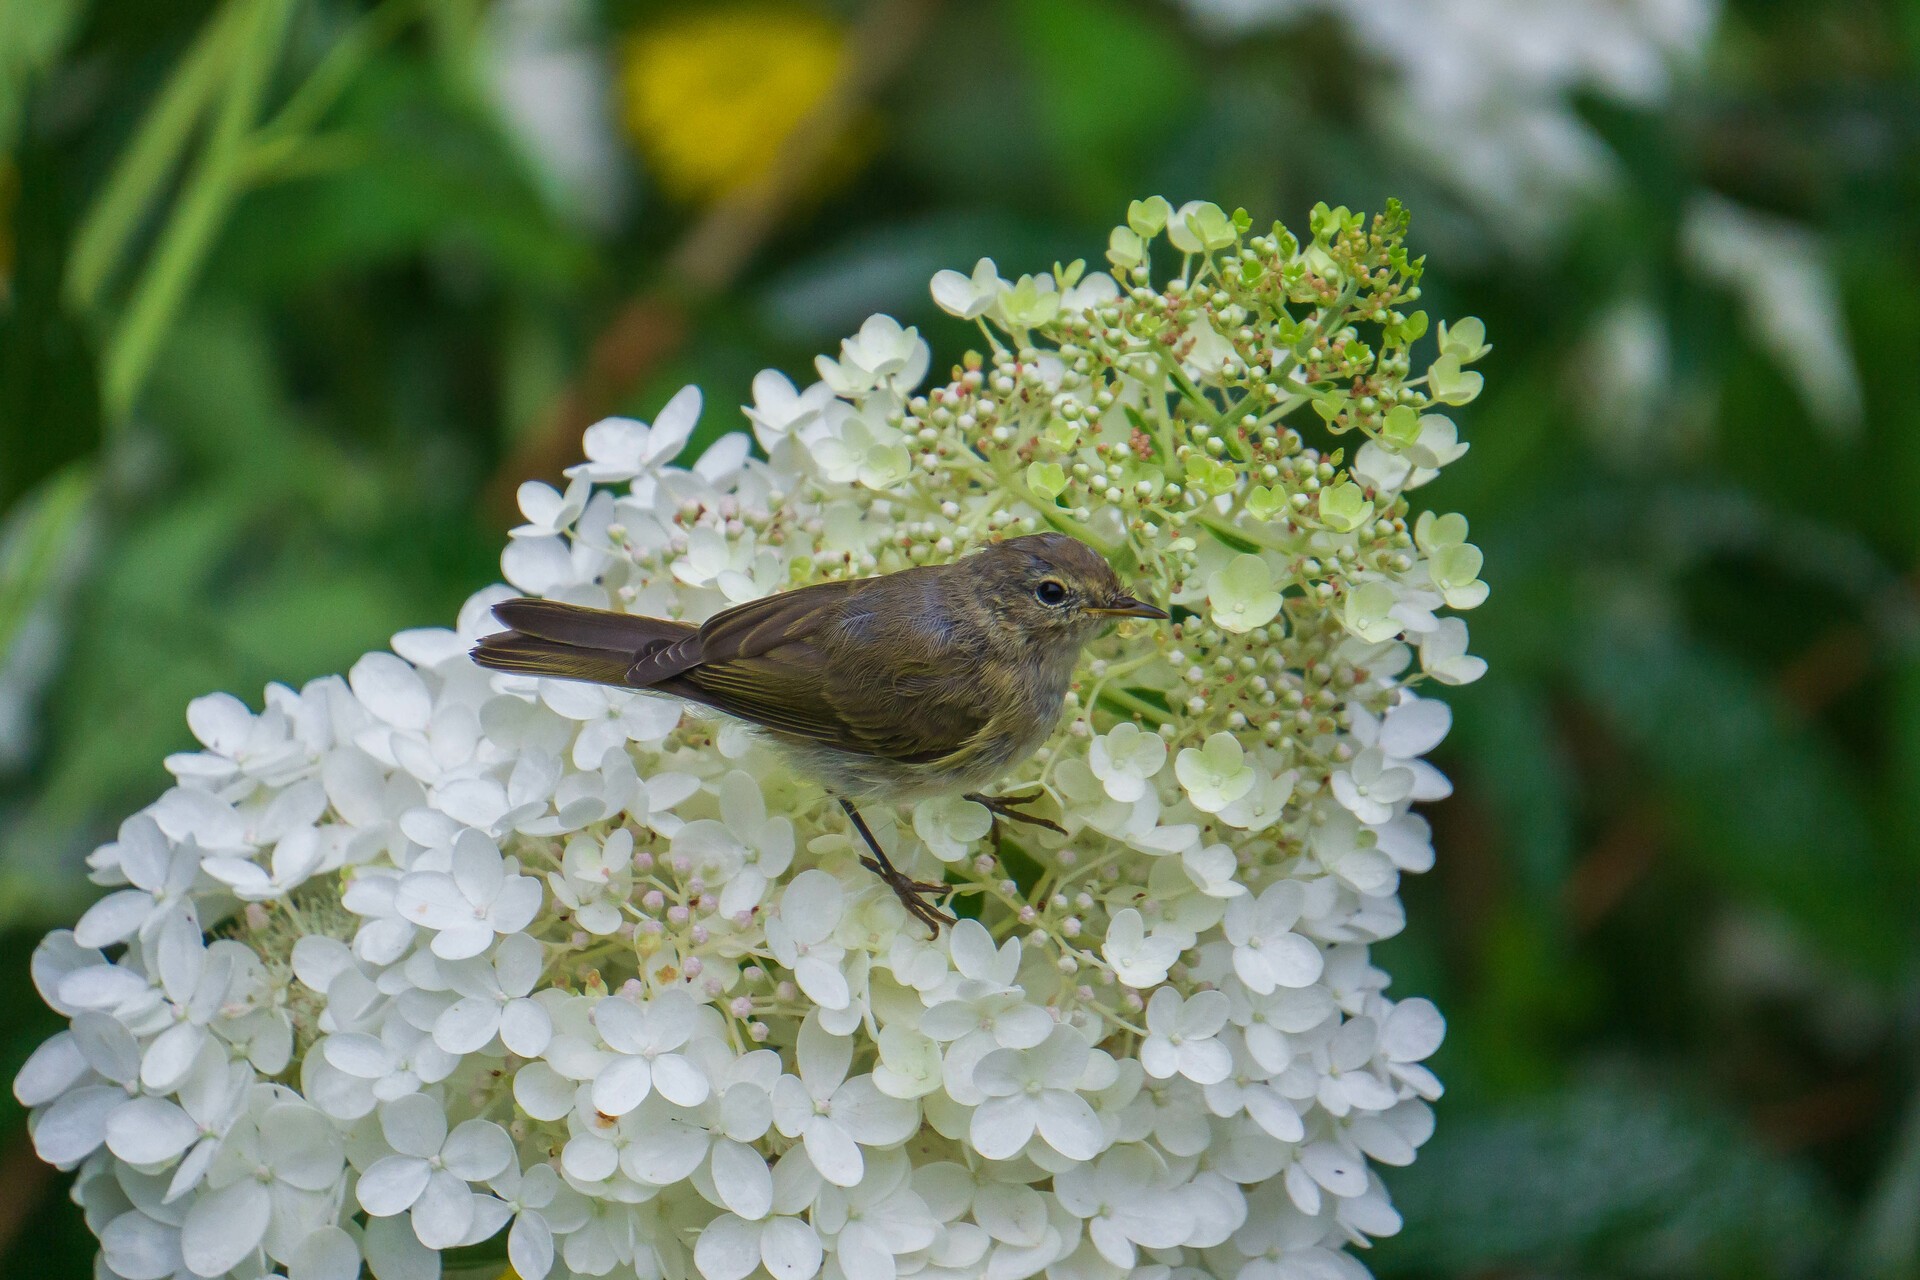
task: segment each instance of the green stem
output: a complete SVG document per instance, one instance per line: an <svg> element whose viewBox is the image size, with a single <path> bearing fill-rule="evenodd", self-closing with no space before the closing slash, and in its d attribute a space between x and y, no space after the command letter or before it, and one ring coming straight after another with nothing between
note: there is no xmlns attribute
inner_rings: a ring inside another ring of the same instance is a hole
<svg viewBox="0 0 1920 1280"><path fill-rule="evenodd" d="M194 132L216 96L238 40L246 30L249 6L230 2L207 21L140 126L98 200L94 202L76 236L64 284L68 300L77 311L89 310L125 255L128 244L174 172Z"/></svg>
<svg viewBox="0 0 1920 1280"><path fill-rule="evenodd" d="M1123 689L1110 689L1102 692L1099 700L1128 713L1129 719L1132 714L1137 713L1155 725L1169 722L1170 712Z"/></svg>
<svg viewBox="0 0 1920 1280"><path fill-rule="evenodd" d="M250 21L239 32L238 65L226 88L213 129L188 186L142 274L129 307L110 339L105 364L104 395L110 423L125 423L171 325L242 188L247 143L271 74L278 62L295 0L229 0L229 6L245 10Z"/></svg>

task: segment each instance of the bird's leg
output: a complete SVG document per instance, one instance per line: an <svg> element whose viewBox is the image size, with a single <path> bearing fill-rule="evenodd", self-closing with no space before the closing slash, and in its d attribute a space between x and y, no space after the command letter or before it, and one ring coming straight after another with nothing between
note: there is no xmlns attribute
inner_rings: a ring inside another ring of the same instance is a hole
<svg viewBox="0 0 1920 1280"><path fill-rule="evenodd" d="M909 914L927 924L937 936L942 925L955 924L956 918L925 900L928 895L949 893L952 887L947 884L914 880L898 870L888 857L851 801L843 797L835 797L873 854L861 857L862 864L879 876L896 894Z"/></svg>
<svg viewBox="0 0 1920 1280"><path fill-rule="evenodd" d="M996 815L1013 821L1045 828L1062 835L1066 834L1065 828L1051 820L1031 814L1018 807L1032 803L1044 793L1039 787L1030 791L1010 796L992 797L977 793L964 794L962 798L981 805Z"/></svg>

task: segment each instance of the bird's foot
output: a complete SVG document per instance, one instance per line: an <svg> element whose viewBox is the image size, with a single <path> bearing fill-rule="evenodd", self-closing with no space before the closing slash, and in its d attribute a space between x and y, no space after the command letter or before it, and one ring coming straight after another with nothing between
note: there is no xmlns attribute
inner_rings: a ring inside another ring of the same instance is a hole
<svg viewBox="0 0 1920 1280"><path fill-rule="evenodd" d="M1062 835L1067 834L1065 828L1054 821L1027 812L1019 806L1029 805L1040 798L1044 793L1040 787L1019 794L995 797L974 793L965 794L962 798L981 805L997 816L1016 822L1042 827Z"/></svg>
<svg viewBox="0 0 1920 1280"><path fill-rule="evenodd" d="M910 915L928 925L937 934L942 926L955 924L957 918L926 899L934 896L951 893L952 886L941 882L929 882L912 879L888 863L884 864L875 858L863 856L860 861L892 889Z"/></svg>

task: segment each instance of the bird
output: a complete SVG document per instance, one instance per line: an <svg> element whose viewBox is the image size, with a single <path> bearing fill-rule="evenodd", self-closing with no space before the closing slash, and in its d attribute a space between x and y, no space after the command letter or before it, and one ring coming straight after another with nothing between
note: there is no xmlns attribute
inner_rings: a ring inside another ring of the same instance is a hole
<svg viewBox="0 0 1920 1280"><path fill-rule="evenodd" d="M928 900L952 886L912 879L896 868L866 823L858 806L960 794L1008 820L1062 829L1022 809L1040 793L993 797L982 790L1037 749L1056 727L1080 651L1113 618L1168 619L1168 612L1129 593L1104 555L1064 532L1044 532L996 541L951 562L799 587L732 606L697 624L532 598L503 601L492 612L507 629L482 637L470 654L484 668L672 695L752 724L834 797L871 853L860 861L891 887L911 915L937 932L955 918Z"/></svg>

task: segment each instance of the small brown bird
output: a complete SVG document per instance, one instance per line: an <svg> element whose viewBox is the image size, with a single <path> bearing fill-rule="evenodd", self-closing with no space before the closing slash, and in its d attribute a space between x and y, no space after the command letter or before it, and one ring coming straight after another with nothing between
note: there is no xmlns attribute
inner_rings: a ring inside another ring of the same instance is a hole
<svg viewBox="0 0 1920 1280"><path fill-rule="evenodd" d="M855 807L857 801L901 801L959 792L1006 818L1060 829L1015 807L1034 796L988 797L978 791L1035 750L1055 728L1079 652L1108 619L1119 617L1167 619L1166 611L1130 596L1104 557L1066 534L1044 533L997 542L954 563L917 567L866 579L820 583L740 604L698 625L532 599L505 601L493 613L512 630L483 638L473 660L490 669L660 692L713 708L758 726L833 793L873 854L862 862L888 882L912 914L936 929L953 918L924 899L949 887L910 879L892 864Z"/></svg>

